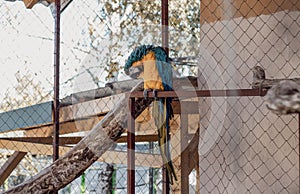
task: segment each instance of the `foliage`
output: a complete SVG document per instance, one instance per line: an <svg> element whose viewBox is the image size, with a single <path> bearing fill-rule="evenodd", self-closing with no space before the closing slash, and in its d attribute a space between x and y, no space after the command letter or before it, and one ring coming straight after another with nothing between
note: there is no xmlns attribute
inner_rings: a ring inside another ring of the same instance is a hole
<svg viewBox="0 0 300 194"><path fill-rule="evenodd" d="M94 18L88 18L89 28L89 32L91 43L91 48L97 51L102 56L100 60L104 67L104 69L107 73L106 80L110 80L112 73L118 71L123 68L125 60L134 47L145 44L161 45L161 1L157 0L151 1L137 1L115 0L113 1L99 1L99 9L100 14L99 14ZM198 54L198 50L200 19L200 3L197 1L170 1L169 5L170 15L169 13L170 33L170 53L171 57L186 56L194 56ZM188 69L192 68L185 66L187 67L177 67L177 69L183 68Z"/></svg>
<svg viewBox="0 0 300 194"><path fill-rule="evenodd" d="M45 90L37 80L28 71L24 74L22 74L19 70L15 75L15 77L17 81L17 85L16 85L11 88L7 89L5 93L2 98L3 99L0 104L0 111L7 111L27 106L33 105L39 103L44 102L51 99L52 91L45 91Z"/></svg>

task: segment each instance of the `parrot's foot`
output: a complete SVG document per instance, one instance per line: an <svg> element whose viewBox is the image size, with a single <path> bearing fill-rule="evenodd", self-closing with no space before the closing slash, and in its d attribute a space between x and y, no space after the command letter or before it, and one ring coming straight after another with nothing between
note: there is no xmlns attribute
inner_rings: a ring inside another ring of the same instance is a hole
<svg viewBox="0 0 300 194"><path fill-rule="evenodd" d="M143 92L144 99L147 99L148 97L148 91L152 91L149 89L145 89Z"/></svg>
<svg viewBox="0 0 300 194"><path fill-rule="evenodd" d="M156 89L155 89L151 92L153 92L154 100L157 100L158 99L157 94L158 90Z"/></svg>

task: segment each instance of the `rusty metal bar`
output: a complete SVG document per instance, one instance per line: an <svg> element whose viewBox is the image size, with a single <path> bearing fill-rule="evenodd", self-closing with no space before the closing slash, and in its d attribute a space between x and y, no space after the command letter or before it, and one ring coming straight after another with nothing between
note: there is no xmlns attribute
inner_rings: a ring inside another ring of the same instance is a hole
<svg viewBox="0 0 300 194"><path fill-rule="evenodd" d="M162 46L169 55L169 25L168 8L168 0L162 0L161 3L161 10L162 16L161 14L162 31Z"/></svg>
<svg viewBox="0 0 300 194"><path fill-rule="evenodd" d="M265 96L267 92L266 90L254 89L232 89L228 90L205 90L185 91L158 91L157 93L157 97L170 97L174 98L181 97L187 97L185 98L192 97L228 97L249 96ZM143 92L133 92L130 94L130 98L131 97L143 98ZM152 92L148 92L147 97L152 98L154 97Z"/></svg>
<svg viewBox="0 0 300 194"><path fill-rule="evenodd" d="M135 98L129 98L129 109L130 109L128 117L128 122L127 141L127 155L128 153L127 162L127 193L131 194L135 194L135 121L134 117L135 113Z"/></svg>
<svg viewBox="0 0 300 194"><path fill-rule="evenodd" d="M153 194L154 192L154 183L155 185L154 180L154 169L155 168L151 167L149 169L149 194ZM154 144L153 142L149 142L149 154L153 154Z"/></svg>
<svg viewBox="0 0 300 194"><path fill-rule="evenodd" d="M161 0L161 13L162 33L162 46L168 55L169 55L169 15L169 9L168 0ZM163 192L164 194L168 194L170 191L170 181L167 175L166 169L164 167L163 170Z"/></svg>
<svg viewBox="0 0 300 194"><path fill-rule="evenodd" d="M59 157L59 110L60 106L59 99L59 84L60 54L60 9L61 3L60 5L60 0L55 0L55 14L54 12L55 23L54 50L54 88L53 117L53 124L54 122L53 129L54 131L53 136L53 161L57 160Z"/></svg>

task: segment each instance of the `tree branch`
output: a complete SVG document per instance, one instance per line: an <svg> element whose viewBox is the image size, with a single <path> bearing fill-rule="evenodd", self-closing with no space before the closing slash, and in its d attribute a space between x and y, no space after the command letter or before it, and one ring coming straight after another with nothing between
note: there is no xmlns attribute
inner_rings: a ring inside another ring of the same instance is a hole
<svg viewBox="0 0 300 194"><path fill-rule="evenodd" d="M266 79L264 70L261 67L257 66L253 68L253 80L252 87L262 89L268 89L266 97L268 102L267 107L269 109L273 112L277 114L283 114L300 113L300 78L286 79Z"/></svg>

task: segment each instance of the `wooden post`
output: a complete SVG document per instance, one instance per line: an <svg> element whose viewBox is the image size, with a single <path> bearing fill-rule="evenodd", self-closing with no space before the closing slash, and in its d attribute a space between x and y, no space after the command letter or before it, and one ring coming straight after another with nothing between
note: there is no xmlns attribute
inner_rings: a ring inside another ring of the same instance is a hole
<svg viewBox="0 0 300 194"><path fill-rule="evenodd" d="M184 150L188 148L188 136L187 138L188 132L188 114L185 114L181 113L180 120L181 120L180 123L181 127L180 128L180 139L181 155L180 160L181 167L180 171L181 177L180 181L181 189L181 193L189 193L189 152L185 151Z"/></svg>
<svg viewBox="0 0 300 194"><path fill-rule="evenodd" d="M0 172L0 184L1 186L4 182L19 163L25 156L27 153L28 152L23 152L15 151L8 159L5 164L1 167Z"/></svg>

